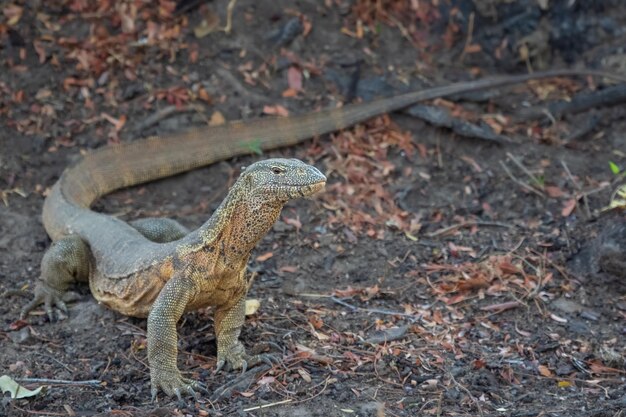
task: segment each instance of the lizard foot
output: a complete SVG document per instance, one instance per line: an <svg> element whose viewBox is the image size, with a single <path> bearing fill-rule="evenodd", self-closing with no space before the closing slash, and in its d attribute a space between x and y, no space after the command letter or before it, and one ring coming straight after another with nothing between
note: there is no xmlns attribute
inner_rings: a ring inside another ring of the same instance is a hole
<svg viewBox="0 0 626 417"><path fill-rule="evenodd" d="M44 308L48 317L51 322L55 321L54 306L67 315L68 311L67 307L63 299L63 295L61 292L50 287L46 284L40 281L35 288L33 299L28 304L23 307L20 314L20 318L24 319L28 314L31 311L40 304L44 304Z"/></svg>
<svg viewBox="0 0 626 417"><path fill-rule="evenodd" d="M218 360L216 366L215 373L219 372L223 369L227 370L234 369L241 369L243 374L247 370L249 366L252 367L262 363L264 363L272 367L276 364L280 364L281 362L279 358L271 354L266 354L248 355L242 343L238 341L235 345L230 347L226 352L218 352Z"/></svg>
<svg viewBox="0 0 626 417"><path fill-rule="evenodd" d="M168 396L176 396L180 404L184 404L183 395L191 395L195 400L199 399L196 390L200 391L205 394L209 394L207 387L203 384L192 379L183 377L177 369L171 370L167 370L151 368L151 396L152 402L156 402L157 393L159 388Z"/></svg>

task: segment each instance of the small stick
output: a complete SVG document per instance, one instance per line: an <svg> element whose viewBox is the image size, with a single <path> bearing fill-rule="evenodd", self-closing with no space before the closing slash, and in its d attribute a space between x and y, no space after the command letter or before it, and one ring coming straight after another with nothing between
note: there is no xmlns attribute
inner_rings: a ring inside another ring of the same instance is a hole
<svg viewBox="0 0 626 417"><path fill-rule="evenodd" d="M503 168L512 181L519 185L523 188L539 196L540 197L545 198L545 195L540 191L515 177L508 168L501 160L500 163Z"/></svg>
<svg viewBox="0 0 626 417"><path fill-rule="evenodd" d="M200 105L194 104L190 104L181 107L173 105L165 107L159 110L155 113L149 116L142 122L137 126L136 130L139 131L146 129L175 114L194 112L202 113L205 109Z"/></svg>
<svg viewBox="0 0 626 417"><path fill-rule="evenodd" d="M34 383L52 384L63 385L87 385L98 386L102 384L102 381L98 380L86 380L82 381L62 380L43 378L18 378L20 379L15 379L17 382Z"/></svg>
<svg viewBox="0 0 626 417"><path fill-rule="evenodd" d="M353 311L364 311L370 313L388 315L394 315L413 318L413 320L419 319L413 314L406 313L388 310L378 309L371 309L359 307L350 304L336 297L332 296L331 295L330 299L334 302L341 305L346 307Z"/></svg>
<svg viewBox="0 0 626 417"><path fill-rule="evenodd" d="M233 89L238 93L260 103L269 103L270 99L262 95L248 89L227 69L220 66L216 66L214 70L223 80L230 84Z"/></svg>
<svg viewBox="0 0 626 417"><path fill-rule="evenodd" d="M528 176L533 180L535 184L541 184L541 181L530 172L518 159L509 152L505 154Z"/></svg>
<svg viewBox="0 0 626 417"><path fill-rule="evenodd" d="M243 411L247 412L271 407L288 403L293 401L293 399L289 398L291 399L288 399L272 403L262 405L243 409Z"/></svg>
<svg viewBox="0 0 626 417"><path fill-rule="evenodd" d="M430 238L435 237L446 234L457 229L474 226L487 226L508 228L510 229L515 227L512 225L498 222L480 221L469 221L449 226L427 234L425 235Z"/></svg>
<svg viewBox="0 0 626 417"><path fill-rule="evenodd" d="M502 303L497 304L493 304L479 308L484 311L494 311L494 314L502 312L506 310L512 309L518 307L522 305L519 301L511 301Z"/></svg>
<svg viewBox="0 0 626 417"><path fill-rule="evenodd" d="M474 25L475 17L475 13L471 12L469 17L468 28L467 32L468 32L463 50L459 58L459 61L463 61L472 42L473 38Z"/></svg>
<svg viewBox="0 0 626 417"><path fill-rule="evenodd" d="M455 378L450 374L451 379L457 387L465 391L472 401L475 404L478 409L479 413L481 417L484 417L484 414L479 402L466 387L457 382Z"/></svg>
<svg viewBox="0 0 626 417"><path fill-rule="evenodd" d="M221 30L227 34L231 34L230 33L232 29L232 20L233 10L237 1L238 0L230 0L227 6L227 10L226 25Z"/></svg>

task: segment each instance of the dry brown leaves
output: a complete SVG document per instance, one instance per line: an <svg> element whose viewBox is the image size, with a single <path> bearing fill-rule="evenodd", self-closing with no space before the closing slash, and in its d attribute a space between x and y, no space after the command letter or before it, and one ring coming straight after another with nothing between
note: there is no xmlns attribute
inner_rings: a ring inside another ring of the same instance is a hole
<svg viewBox="0 0 626 417"><path fill-rule="evenodd" d="M540 267L532 267L533 263L540 265L542 261L538 257L531 255L526 256L525 259L511 255L493 255L481 262L468 262L456 265L450 264L428 264L425 269L431 277L432 289L439 299L449 305L459 303L478 294L479 298L490 296L496 297L511 293L515 294L521 298L526 298L532 294L538 293L550 298L548 294L540 292L543 286L550 282L553 277L552 273L544 270Z"/></svg>
<svg viewBox="0 0 626 417"><path fill-rule="evenodd" d="M418 217L399 208L389 187L401 173L392 161L391 152L402 151L407 158L411 158L415 152L415 146L409 133L399 131L390 121L388 117L380 117L374 120L338 134L333 139L332 144L321 151L330 173L342 179L330 185L322 196L323 204L332 213L329 217L330 226L347 226L351 233L347 236L352 240L357 235L362 234L381 239L386 227L410 233L416 232L420 226Z"/></svg>

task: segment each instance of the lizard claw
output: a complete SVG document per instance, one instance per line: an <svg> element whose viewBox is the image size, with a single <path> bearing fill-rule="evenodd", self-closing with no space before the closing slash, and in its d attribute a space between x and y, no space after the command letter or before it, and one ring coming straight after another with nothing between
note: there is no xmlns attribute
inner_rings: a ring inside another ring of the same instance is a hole
<svg viewBox="0 0 626 417"><path fill-rule="evenodd" d="M234 346L226 353L218 354L218 359L214 373L215 375L223 369L227 370L234 369L241 369L243 374L249 367L253 367L262 362L272 367L281 363L280 359L274 355L269 354L247 355L242 345L238 342L238 346Z"/></svg>
<svg viewBox="0 0 626 417"><path fill-rule="evenodd" d="M54 306L67 315L68 310L66 305L62 298L62 294L43 283L39 283L34 290L34 296L32 300L22 308L20 315L20 319L24 319L28 314L28 313L41 304L44 304L45 311L51 323L55 321Z"/></svg>
<svg viewBox="0 0 626 417"><path fill-rule="evenodd" d="M177 369L172 370L152 369L151 372L151 392L152 402L156 402L157 394L159 388L168 396L177 396L179 404L184 405L183 395L191 395L196 401L199 397L194 389L198 389L204 393L208 393L206 386L194 380L188 378L184 378Z"/></svg>
<svg viewBox="0 0 626 417"><path fill-rule="evenodd" d="M216 374L220 372L224 367L226 363L227 362L223 359L219 359L216 364L216 368L214 372L214 374Z"/></svg>
<svg viewBox="0 0 626 417"><path fill-rule="evenodd" d="M192 389L196 389L200 391L205 394L210 394L206 385L198 381L188 378L182 377L183 382L190 386ZM195 393L191 395L193 395L196 393L194 392Z"/></svg>

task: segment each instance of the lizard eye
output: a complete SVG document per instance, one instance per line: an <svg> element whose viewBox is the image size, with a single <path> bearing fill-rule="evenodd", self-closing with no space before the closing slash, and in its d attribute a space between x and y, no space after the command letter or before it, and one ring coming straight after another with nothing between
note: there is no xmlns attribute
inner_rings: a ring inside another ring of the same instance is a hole
<svg viewBox="0 0 626 417"><path fill-rule="evenodd" d="M275 166L271 167L272 174L273 173L277 175L282 173L286 170L283 168L278 166Z"/></svg>

